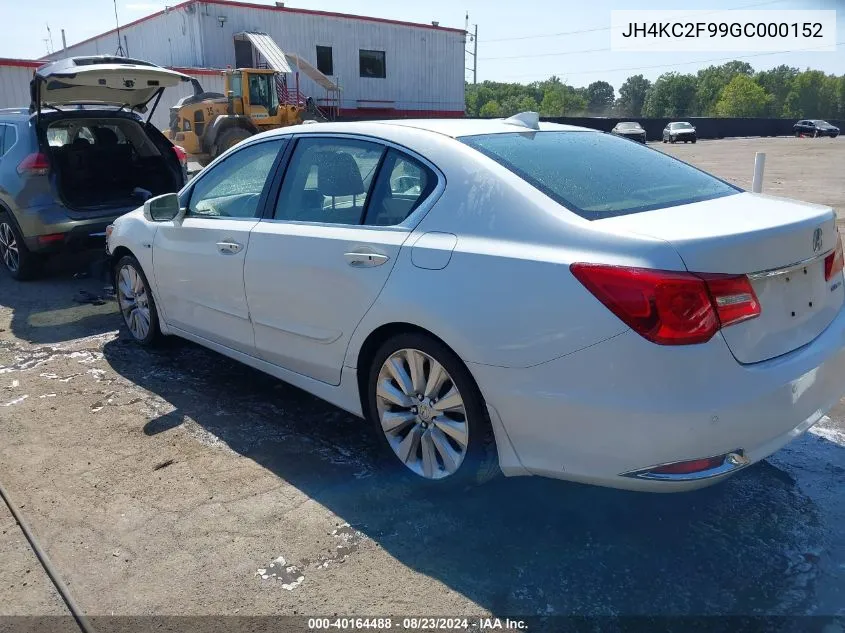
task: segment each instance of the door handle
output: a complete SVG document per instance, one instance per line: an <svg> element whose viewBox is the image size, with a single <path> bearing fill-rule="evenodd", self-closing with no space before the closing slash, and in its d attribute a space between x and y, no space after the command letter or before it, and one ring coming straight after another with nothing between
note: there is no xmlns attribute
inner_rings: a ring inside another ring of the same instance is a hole
<svg viewBox="0 0 845 633"><path fill-rule="evenodd" d="M236 242L230 241L223 241L215 243L220 253L228 255L235 254L241 251L243 247L242 245Z"/></svg>
<svg viewBox="0 0 845 633"><path fill-rule="evenodd" d="M349 265L353 267L373 267L382 265L389 260L388 256L382 254L371 252L349 252L344 255Z"/></svg>

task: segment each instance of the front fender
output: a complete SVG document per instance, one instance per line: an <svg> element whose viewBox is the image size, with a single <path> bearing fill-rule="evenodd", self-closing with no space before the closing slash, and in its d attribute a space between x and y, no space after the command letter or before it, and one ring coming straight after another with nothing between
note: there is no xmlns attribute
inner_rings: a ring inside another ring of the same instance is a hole
<svg viewBox="0 0 845 633"><path fill-rule="evenodd" d="M143 215L143 208L139 208L117 219L113 224L113 228L107 242L107 250L114 266L127 250L138 260L149 283L158 312L161 333L167 334L166 315L166 309L159 297L157 280L155 274L153 256L154 256L153 243L160 223L148 222Z"/></svg>

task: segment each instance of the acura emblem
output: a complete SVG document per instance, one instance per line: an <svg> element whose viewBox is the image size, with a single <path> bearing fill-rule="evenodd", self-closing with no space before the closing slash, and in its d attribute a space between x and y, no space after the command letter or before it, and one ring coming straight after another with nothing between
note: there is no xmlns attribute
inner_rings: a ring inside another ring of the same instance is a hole
<svg viewBox="0 0 845 633"><path fill-rule="evenodd" d="M822 248L822 228L816 228L813 234L813 239L812 244L813 248L813 252L816 253L820 252Z"/></svg>

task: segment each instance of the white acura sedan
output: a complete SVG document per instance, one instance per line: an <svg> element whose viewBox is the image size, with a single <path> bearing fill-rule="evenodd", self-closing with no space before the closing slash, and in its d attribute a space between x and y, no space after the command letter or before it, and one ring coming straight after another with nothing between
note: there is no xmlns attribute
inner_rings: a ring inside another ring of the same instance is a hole
<svg viewBox="0 0 845 633"><path fill-rule="evenodd" d="M161 196L116 221L108 235L120 308L131 336L144 345L165 334L184 337L286 381L370 421L398 471L439 485L478 480L497 466L507 475L540 475L622 488L662 491L688 490L717 482L776 451L820 420L845 391L845 326L842 249L831 208L749 193L657 151L597 131L543 123L529 112L506 120L440 120L310 124L256 135L220 157L179 193Z"/></svg>

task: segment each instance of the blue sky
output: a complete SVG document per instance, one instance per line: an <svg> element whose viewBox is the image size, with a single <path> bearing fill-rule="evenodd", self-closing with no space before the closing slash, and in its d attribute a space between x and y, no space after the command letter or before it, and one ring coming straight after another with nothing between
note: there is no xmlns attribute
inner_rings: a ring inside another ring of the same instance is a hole
<svg viewBox="0 0 845 633"><path fill-rule="evenodd" d="M618 88L629 75L641 73L652 80L665 71L693 72L708 65L722 63L722 58L744 59L757 69L767 69L781 64L819 69L829 73L845 74L845 0L685 0L682 4L676 0L580 0L462 0L427 0L423 2L403 2L394 0L286 0L287 6L376 16L418 22L439 21L441 25L463 28L465 11L469 11L471 23L479 26L478 71L479 82L486 79L525 82L557 75L572 85L581 86L602 78ZM616 9L673 9L710 10L741 8L765 10L796 9L837 9L837 52L755 53L622 53L610 51L610 11ZM2 0L5 5L3 12L3 36L0 40L0 57L36 58L46 53L47 22L52 30L54 47L61 46L60 29L65 28L69 44L114 28L113 0ZM118 11L122 24L163 8L165 3L148 0L118 0ZM274 4L268 0L251 0L261 4Z"/></svg>

